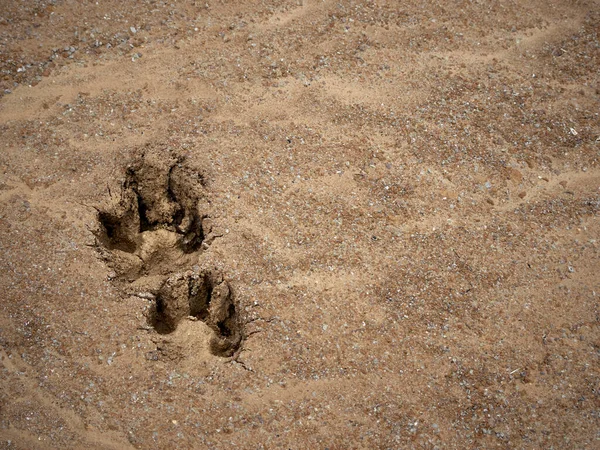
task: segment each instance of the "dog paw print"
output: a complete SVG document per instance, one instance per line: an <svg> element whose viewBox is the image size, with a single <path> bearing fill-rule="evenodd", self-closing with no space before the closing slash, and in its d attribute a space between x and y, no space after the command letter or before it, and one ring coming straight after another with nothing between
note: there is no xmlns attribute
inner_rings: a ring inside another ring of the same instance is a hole
<svg viewBox="0 0 600 450"><path fill-rule="evenodd" d="M214 355L231 356L239 347L242 340L242 330L232 289L219 270L192 271L191 268L198 267L203 253L218 235L213 231L207 188L202 174L186 165L183 159L150 147L127 169L120 193L116 198L112 194L108 202L97 208L98 228L95 233L101 254L119 280L132 285L149 283L155 286L152 296L155 300L149 320L159 334L171 334L183 318L190 317L203 321L213 332L209 348Z"/></svg>

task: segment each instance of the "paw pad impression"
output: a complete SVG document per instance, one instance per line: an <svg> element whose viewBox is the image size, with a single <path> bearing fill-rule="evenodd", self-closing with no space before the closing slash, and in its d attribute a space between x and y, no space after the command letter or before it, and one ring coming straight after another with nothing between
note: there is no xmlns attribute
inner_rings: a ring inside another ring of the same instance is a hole
<svg viewBox="0 0 600 450"><path fill-rule="evenodd" d="M155 301L148 320L159 334L173 333L182 319L190 316L204 322L213 332L209 348L214 355L231 356L239 347L242 340L242 331L232 289L218 270L191 271L192 267L197 268L202 254L215 238L209 213L210 204L203 176L185 164L183 159L150 147L128 167L119 198L113 198L97 209L99 226L96 235L100 250L105 260L114 271L117 279L136 285L152 285Z"/></svg>

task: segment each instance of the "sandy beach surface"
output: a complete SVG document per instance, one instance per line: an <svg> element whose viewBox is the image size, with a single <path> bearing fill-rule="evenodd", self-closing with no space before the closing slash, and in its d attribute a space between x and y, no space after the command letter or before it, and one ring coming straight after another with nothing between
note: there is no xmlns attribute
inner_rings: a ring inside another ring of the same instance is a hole
<svg viewBox="0 0 600 450"><path fill-rule="evenodd" d="M203 1L27 0L0 3L0 449L386 449L419 448L591 449L600 447L600 166L600 2L596 0L382 1L279 0Z"/></svg>

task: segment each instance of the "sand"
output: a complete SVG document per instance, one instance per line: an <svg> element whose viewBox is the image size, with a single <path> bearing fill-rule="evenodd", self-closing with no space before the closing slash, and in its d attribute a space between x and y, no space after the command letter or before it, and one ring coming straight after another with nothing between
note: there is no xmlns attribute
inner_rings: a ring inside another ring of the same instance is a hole
<svg viewBox="0 0 600 450"><path fill-rule="evenodd" d="M597 448L599 441L600 149L600 3L596 1L308 1L36 1L0 3L0 449L150 449Z"/></svg>

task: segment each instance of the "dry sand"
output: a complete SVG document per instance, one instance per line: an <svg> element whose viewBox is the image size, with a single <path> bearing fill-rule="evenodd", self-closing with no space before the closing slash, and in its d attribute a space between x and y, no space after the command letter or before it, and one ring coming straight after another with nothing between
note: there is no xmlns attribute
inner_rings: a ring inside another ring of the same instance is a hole
<svg viewBox="0 0 600 450"><path fill-rule="evenodd" d="M0 1L0 449L243 448L338 449L355 448L597 448L600 444L599 277L600 197L600 3L596 0L416 1L140 1Z"/></svg>

